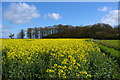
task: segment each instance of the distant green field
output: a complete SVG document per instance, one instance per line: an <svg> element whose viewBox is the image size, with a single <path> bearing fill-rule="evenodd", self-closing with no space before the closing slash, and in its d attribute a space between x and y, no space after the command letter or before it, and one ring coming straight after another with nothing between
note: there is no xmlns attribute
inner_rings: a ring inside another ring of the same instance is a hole
<svg viewBox="0 0 120 80"><path fill-rule="evenodd" d="M120 50L120 45L119 47L120 40L95 40L98 42L109 47Z"/></svg>

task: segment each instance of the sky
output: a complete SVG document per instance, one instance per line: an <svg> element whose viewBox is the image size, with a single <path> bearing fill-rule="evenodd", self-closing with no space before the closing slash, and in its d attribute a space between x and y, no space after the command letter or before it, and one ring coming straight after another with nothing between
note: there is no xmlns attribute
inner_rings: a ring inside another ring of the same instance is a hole
<svg viewBox="0 0 120 80"><path fill-rule="evenodd" d="M117 25L118 23L118 2L21 2L23 3L17 2L3 2L2 5L2 25L0 25L0 29L2 29L2 36L0 36L0 38L9 38L9 34L12 33L14 33L16 39L17 33L19 33L21 29L27 30L25 29L29 28L40 27L51 26L60 24L67 25L79 26L81 25L85 26L86 25L90 25L98 23L104 23L109 24L113 26Z"/></svg>

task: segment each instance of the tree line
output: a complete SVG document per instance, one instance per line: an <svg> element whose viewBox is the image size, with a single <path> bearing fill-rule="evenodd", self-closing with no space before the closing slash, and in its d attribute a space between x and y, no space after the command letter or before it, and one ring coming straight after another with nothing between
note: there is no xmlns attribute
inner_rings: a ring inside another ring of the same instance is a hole
<svg viewBox="0 0 120 80"><path fill-rule="evenodd" d="M83 26L78 26L66 25L62 25L62 24L45 27L41 27L29 28L28 27L26 31L22 29L21 30L18 34L17 36L19 39L23 39L25 36L25 31L26 33L27 38L33 39L34 37L35 39L42 38L87 38L102 39L119 39L119 32L120 28L119 25L114 27L113 27L108 24L100 23L96 23L98 24Z"/></svg>

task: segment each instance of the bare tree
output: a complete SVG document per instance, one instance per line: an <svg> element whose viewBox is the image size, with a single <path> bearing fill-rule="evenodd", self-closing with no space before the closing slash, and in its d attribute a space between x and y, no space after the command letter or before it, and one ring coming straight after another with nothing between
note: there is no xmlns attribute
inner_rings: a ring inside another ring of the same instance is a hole
<svg viewBox="0 0 120 80"><path fill-rule="evenodd" d="M27 37L31 39L32 37L32 32L33 28L28 28L27 31Z"/></svg>
<svg viewBox="0 0 120 80"><path fill-rule="evenodd" d="M35 38L38 38L38 31L37 27L35 27L34 32Z"/></svg>
<svg viewBox="0 0 120 80"><path fill-rule="evenodd" d="M25 34L23 29L22 28L20 34L22 40L24 38Z"/></svg>
<svg viewBox="0 0 120 80"><path fill-rule="evenodd" d="M12 40L13 38L14 34L12 33L11 32L9 36Z"/></svg>

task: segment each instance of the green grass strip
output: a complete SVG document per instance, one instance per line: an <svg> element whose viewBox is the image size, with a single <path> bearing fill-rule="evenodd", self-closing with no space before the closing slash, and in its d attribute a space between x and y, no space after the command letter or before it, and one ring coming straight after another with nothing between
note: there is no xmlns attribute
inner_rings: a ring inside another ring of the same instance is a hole
<svg viewBox="0 0 120 80"><path fill-rule="evenodd" d="M117 50L120 50L120 45L119 47L120 40L96 40L96 42L100 43L108 47L113 48Z"/></svg>
<svg viewBox="0 0 120 80"><path fill-rule="evenodd" d="M114 57L116 60L117 58L117 60L120 66L120 51L116 50L112 48L110 48L101 44L97 44L99 43L96 44L100 47L101 51L106 53L112 57Z"/></svg>

